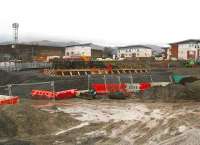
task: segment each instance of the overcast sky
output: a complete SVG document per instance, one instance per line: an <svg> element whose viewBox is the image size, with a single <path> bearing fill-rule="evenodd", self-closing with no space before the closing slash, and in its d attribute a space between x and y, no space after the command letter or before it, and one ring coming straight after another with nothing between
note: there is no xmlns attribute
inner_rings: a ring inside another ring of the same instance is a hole
<svg viewBox="0 0 200 145"><path fill-rule="evenodd" d="M66 41L71 40L78 40L106 45L123 45L145 43L150 43L159 44L177 41L184 39L193 38L200 39L200 4L199 0L1 0L0 17L0 41L8 41L12 39L12 32L11 25L14 21L20 23L19 32L19 40L22 41L38 40L43 39Z"/></svg>

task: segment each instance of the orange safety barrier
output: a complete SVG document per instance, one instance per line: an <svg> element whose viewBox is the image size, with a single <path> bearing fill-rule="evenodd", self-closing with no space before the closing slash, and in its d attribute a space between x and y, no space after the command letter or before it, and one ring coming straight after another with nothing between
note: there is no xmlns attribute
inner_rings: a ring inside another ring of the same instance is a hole
<svg viewBox="0 0 200 145"><path fill-rule="evenodd" d="M57 92L56 93L56 99L66 99L70 98L75 97L77 93L77 89L70 89L72 90L68 90Z"/></svg>
<svg viewBox="0 0 200 145"><path fill-rule="evenodd" d="M67 90L61 91L54 93L50 91L36 90L32 90L31 95L33 99L66 99L71 98L76 96L77 92L77 90L75 89L70 89L72 90Z"/></svg>
<svg viewBox="0 0 200 145"><path fill-rule="evenodd" d="M32 90L31 95L33 99L51 99L55 98L56 95L54 95L56 94L50 91L36 90Z"/></svg>

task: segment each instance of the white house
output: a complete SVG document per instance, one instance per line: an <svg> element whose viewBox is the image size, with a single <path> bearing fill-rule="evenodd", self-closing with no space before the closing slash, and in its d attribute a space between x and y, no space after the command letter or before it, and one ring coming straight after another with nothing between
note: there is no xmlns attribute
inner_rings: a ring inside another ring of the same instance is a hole
<svg viewBox="0 0 200 145"><path fill-rule="evenodd" d="M186 40L178 42L172 43L170 44L171 46L168 51L168 55L171 55L169 56L167 57L169 58L175 58L179 60L184 60L195 59L193 60L199 59L200 55L200 40L196 39L188 39L190 40Z"/></svg>
<svg viewBox="0 0 200 145"><path fill-rule="evenodd" d="M152 49L150 47L143 45L132 45L130 46L118 47L117 53L117 57L120 58L129 58L133 57L140 58L148 57L152 57Z"/></svg>
<svg viewBox="0 0 200 145"><path fill-rule="evenodd" d="M103 48L97 45L95 45L91 43L87 43L85 44L81 44L66 46L65 49L65 57L86 57L97 58L101 58L103 54Z"/></svg>

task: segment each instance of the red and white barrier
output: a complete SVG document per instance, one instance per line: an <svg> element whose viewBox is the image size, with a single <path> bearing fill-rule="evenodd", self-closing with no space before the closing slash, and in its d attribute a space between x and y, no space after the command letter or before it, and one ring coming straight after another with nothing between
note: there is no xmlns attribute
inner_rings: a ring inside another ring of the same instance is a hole
<svg viewBox="0 0 200 145"><path fill-rule="evenodd" d="M112 92L134 92L143 91L149 89L151 87L151 83L147 82L143 82L141 83L136 83L130 84L130 83L114 84L92 84L92 89L94 89L97 93L102 94Z"/></svg>
<svg viewBox="0 0 200 145"><path fill-rule="evenodd" d="M97 84L95 83L91 85L91 88L96 91L96 93L100 94L104 94L112 92L134 92L143 91L148 89L151 87L151 83L147 82L143 82L141 83L137 83L129 84L131 83L113 84ZM70 89L72 90L67 90L56 92L54 93L50 91L36 90L32 90L32 92L31 94L33 99L67 99L75 97L79 94L79 91L76 89Z"/></svg>
<svg viewBox="0 0 200 145"><path fill-rule="evenodd" d="M10 96L0 95L0 105L14 105L18 103L19 101L19 97L17 96Z"/></svg>

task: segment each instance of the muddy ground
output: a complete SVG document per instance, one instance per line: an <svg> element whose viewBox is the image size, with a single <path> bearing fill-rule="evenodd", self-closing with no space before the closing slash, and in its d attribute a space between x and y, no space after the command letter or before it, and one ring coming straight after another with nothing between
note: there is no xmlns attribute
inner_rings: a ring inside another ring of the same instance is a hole
<svg viewBox="0 0 200 145"><path fill-rule="evenodd" d="M200 102L193 102L183 101L175 103L150 103L137 101L133 99L123 100L111 100L107 99L103 100L85 100L76 98L68 100L54 102L50 101L22 100L21 103L15 106L7 106L1 107L0 120L1 124L0 137L0 144L15 145L31 145L29 144L38 145L156 145L160 144L167 145L184 145L188 140L194 143L190 145L199 145L200 129Z"/></svg>
<svg viewBox="0 0 200 145"><path fill-rule="evenodd" d="M133 97L125 100L113 100L109 99L89 100L80 99L76 98L63 101L54 101L52 100L46 101L26 99L21 99L19 104L14 106L0 106L0 145L200 145L200 102L192 100L180 100L163 102L150 99L145 101L141 99L137 99ZM22 83L43 81L56 80L60 80L64 82L57 85L58 89L66 86L65 81L61 78L49 78L35 71L31 72L4 73L0 72L0 84L5 85L11 83ZM185 68L183 69L174 69L173 72L179 74L199 76L200 68ZM189 95L193 97L194 91L189 91ZM157 95L159 93L165 92L165 90L157 91ZM200 89L194 87L196 92ZM164 94L169 96L167 93ZM83 86L87 84L82 84Z"/></svg>

